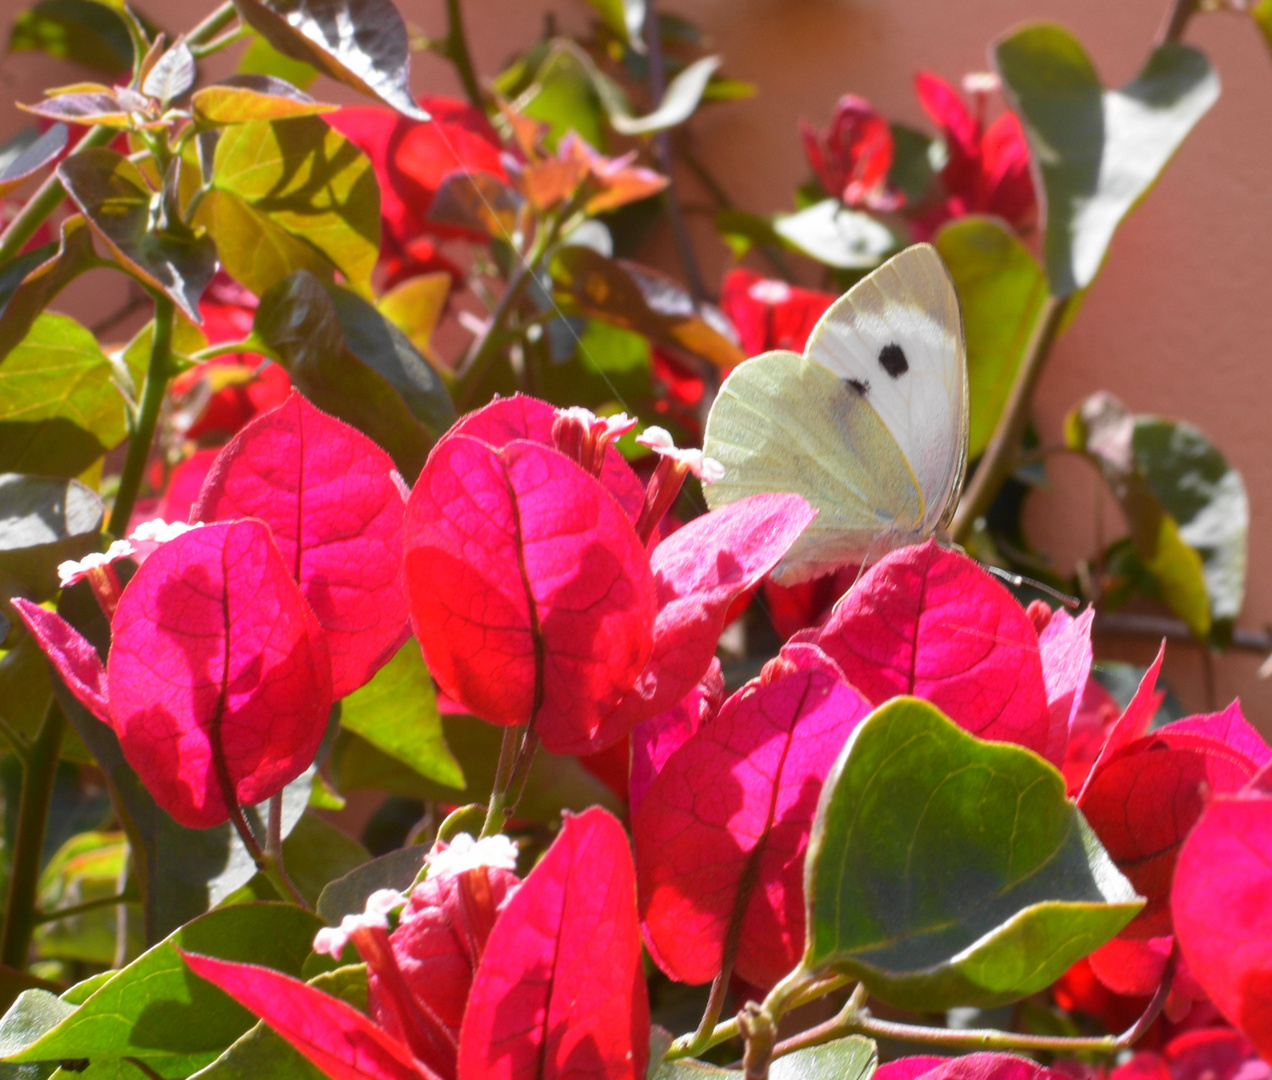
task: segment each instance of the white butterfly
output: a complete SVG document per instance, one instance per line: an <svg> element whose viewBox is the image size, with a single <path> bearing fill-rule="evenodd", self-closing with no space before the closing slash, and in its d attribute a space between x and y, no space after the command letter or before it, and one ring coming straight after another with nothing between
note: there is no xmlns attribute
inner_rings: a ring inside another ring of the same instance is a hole
<svg viewBox="0 0 1272 1080"><path fill-rule="evenodd" d="M759 492L792 492L804 496L820 513L775 569L774 579L789 585L934 534L951 520L962 490L968 446L968 387L962 317L952 280L932 245L918 244L903 251L867 276L827 310L811 333L804 356L788 351L768 352L742 363L723 383L708 420L703 451L724 465L725 477L704 490L713 509Z"/></svg>

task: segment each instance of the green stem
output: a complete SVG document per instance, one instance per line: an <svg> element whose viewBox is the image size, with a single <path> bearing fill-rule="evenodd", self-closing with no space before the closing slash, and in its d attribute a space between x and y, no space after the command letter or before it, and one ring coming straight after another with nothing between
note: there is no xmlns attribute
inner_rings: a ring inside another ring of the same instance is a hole
<svg viewBox="0 0 1272 1080"><path fill-rule="evenodd" d="M0 717L0 734L10 746L11 751L25 767L28 759L30 744L28 739L10 725L7 721Z"/></svg>
<svg viewBox="0 0 1272 1080"><path fill-rule="evenodd" d="M1197 0L1175 0L1166 22L1161 31L1156 42L1158 47L1168 43L1177 43L1181 41L1188 23L1199 7Z"/></svg>
<svg viewBox="0 0 1272 1080"><path fill-rule="evenodd" d="M56 171L52 171L44 180L0 236L0 263L6 262L17 255L49 216L65 198L65 193ZM84 150L108 145L119 133L116 129L101 126L92 128L76 146L74 154Z"/></svg>
<svg viewBox="0 0 1272 1080"><path fill-rule="evenodd" d="M111 896L98 898L73 905L48 911L41 911L34 914L34 923L39 924L44 924L88 913L102 908L114 906L137 900L137 896L124 893L120 893Z"/></svg>
<svg viewBox="0 0 1272 1080"><path fill-rule="evenodd" d="M202 45L206 43L233 21L237 14L234 5L231 0L227 0L193 28L187 36L187 45L193 49L197 45Z"/></svg>
<svg viewBox="0 0 1272 1080"><path fill-rule="evenodd" d="M523 724L504 728L499 757L486 814L479 839L498 834L507 820L506 806L510 783L518 755L520 737L524 729Z"/></svg>
<svg viewBox="0 0 1272 1080"><path fill-rule="evenodd" d="M37 921L35 903L52 792L61 745L67 722L64 712L54 698L50 703L30 750L23 774L11 874L6 904L3 931L0 935L0 963L24 971L32 935Z"/></svg>
<svg viewBox="0 0 1272 1080"><path fill-rule="evenodd" d="M165 397L168 382L172 374L171 346L175 314L174 301L161 293L154 298L154 327L148 364L136 421L130 436L126 459L111 515L109 531L118 538L126 532L148 459L158 419Z"/></svg>
<svg viewBox="0 0 1272 1080"><path fill-rule="evenodd" d="M466 95L473 106L481 111L485 112L485 100L478 81L467 42L463 19L461 0L446 0L448 27L447 36L441 51L454 65L462 83Z"/></svg>
<svg viewBox="0 0 1272 1080"><path fill-rule="evenodd" d="M1035 325L1033 335L1019 369L1009 397L985 452L955 514L950 531L955 542L962 543L969 537L976 523L987 511L1003 485L1015 468L1019 447L1029 420L1029 410L1036 388L1069 306L1069 299L1051 296L1047 299Z"/></svg>
<svg viewBox="0 0 1272 1080"><path fill-rule="evenodd" d="M285 870L282 847L282 837L283 795L281 790L269 799L266 848L264 852L266 865L261 868L282 897L290 895L297 904L308 909L306 901Z"/></svg>

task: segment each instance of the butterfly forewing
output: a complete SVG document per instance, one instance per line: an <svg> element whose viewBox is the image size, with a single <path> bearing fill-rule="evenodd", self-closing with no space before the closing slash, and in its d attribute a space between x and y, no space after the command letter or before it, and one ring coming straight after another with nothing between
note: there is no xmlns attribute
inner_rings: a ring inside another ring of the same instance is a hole
<svg viewBox="0 0 1272 1080"><path fill-rule="evenodd" d="M968 399L965 350L960 309L954 286L939 256L929 244L911 246L864 279L825 313L810 337L806 355L826 367L859 392L890 431L918 481L925 505L919 533L930 533L951 516L961 488L966 462Z"/></svg>

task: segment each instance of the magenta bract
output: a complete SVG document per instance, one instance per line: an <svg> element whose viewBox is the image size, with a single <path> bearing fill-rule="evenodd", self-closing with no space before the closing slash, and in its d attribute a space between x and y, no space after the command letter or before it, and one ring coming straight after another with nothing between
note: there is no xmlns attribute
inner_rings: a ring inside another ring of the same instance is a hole
<svg viewBox="0 0 1272 1080"><path fill-rule="evenodd" d="M797 963L804 941L803 859L821 787L848 736L870 707L819 649L793 645L760 676L732 696L713 720L698 729L668 758L633 818L643 930L652 955L669 976L690 983L708 982L720 971L728 935L738 909L743 909L734 965L739 976L762 989L771 986Z"/></svg>
<svg viewBox="0 0 1272 1080"><path fill-rule="evenodd" d="M510 1080L527 1077L543 1080L639 1080L645 1076L650 1030L649 1008L642 967L635 901L635 877L628 841L620 823L606 812L595 808L569 818L548 852L510 899L492 931L474 979L460 1037L458 1080Z"/></svg>
<svg viewBox="0 0 1272 1080"><path fill-rule="evenodd" d="M646 664L653 646L655 595L649 560L625 512L603 486L562 454L535 443L517 439L498 449L466 435L449 435L436 445L410 497L405 528L406 569L414 628L430 669L444 691L489 722L506 725L534 722L536 732L551 752L572 753L598 749L624 734L602 732L602 724Z"/></svg>
<svg viewBox="0 0 1272 1080"><path fill-rule="evenodd" d="M295 391L282 405L252 420L220 453L191 512L191 522L255 517L269 524L281 555L325 631L330 651L334 697L342 698L365 683L402 644L408 633L408 615L402 566L402 525L405 509L405 488L388 454L355 429L313 407Z"/></svg>
<svg viewBox="0 0 1272 1080"><path fill-rule="evenodd" d="M820 630L797 635L795 640L812 640L839 664L849 682L876 706L899 694L926 698L971 733L983 738L1016 743L1044 755L1052 745L1050 713L1036 633L1027 615L1010 593L968 557L930 542L892 552L869 570Z"/></svg>

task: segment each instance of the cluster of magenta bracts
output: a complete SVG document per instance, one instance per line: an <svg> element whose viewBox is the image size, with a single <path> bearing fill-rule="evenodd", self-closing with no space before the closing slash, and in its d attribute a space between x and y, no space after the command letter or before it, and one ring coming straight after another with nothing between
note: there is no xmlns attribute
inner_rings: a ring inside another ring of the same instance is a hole
<svg viewBox="0 0 1272 1080"><path fill-rule="evenodd" d="M821 626L797 632L757 678L726 699L715 646L738 601L756 588L814 515L798 495L758 495L669 531L658 523L688 471L704 463L669 446L646 486L612 445L626 425L517 396L468 415L436 446L410 493L383 450L296 395L249 423L217 456L190 515L196 526L160 543L121 592L109 566L93 569L113 625L107 662L57 614L18 600L23 617L76 697L118 734L126 756L161 805L186 826L213 826L238 806L268 799L312 763L333 702L365 683L414 631L440 689L482 721L529 728L554 753L589 754L628 740L632 849L620 824L600 809L573 818L523 886L508 867L462 860L418 886L392 934L386 910L349 931L372 972L370 1018L312 988L263 969L193 957L192 965L269 1021L332 1076L472 1078L516 1075L516 1061L549 1056L586 1077L642 1077L650 1032L640 941L670 977L693 984L713 980L731 950L739 978L768 989L799 962L804 940L803 864L819 790L850 733L873 708L902 693L924 697L977 737L1020 744L1059 767L1090 825L1148 905L1121 934L1089 959L1095 973L1119 994L1149 994L1175 965L1169 1015L1184 1017L1193 1001L1207 999L1269 1053L1265 972L1272 962L1265 903L1272 867L1272 752L1233 706L1152 730L1160 656L1120 715L1091 677L1090 618L1021 605L966 556L929 544L894 552L868 571ZM1026 1068L995 1056L985 1067Z"/></svg>

